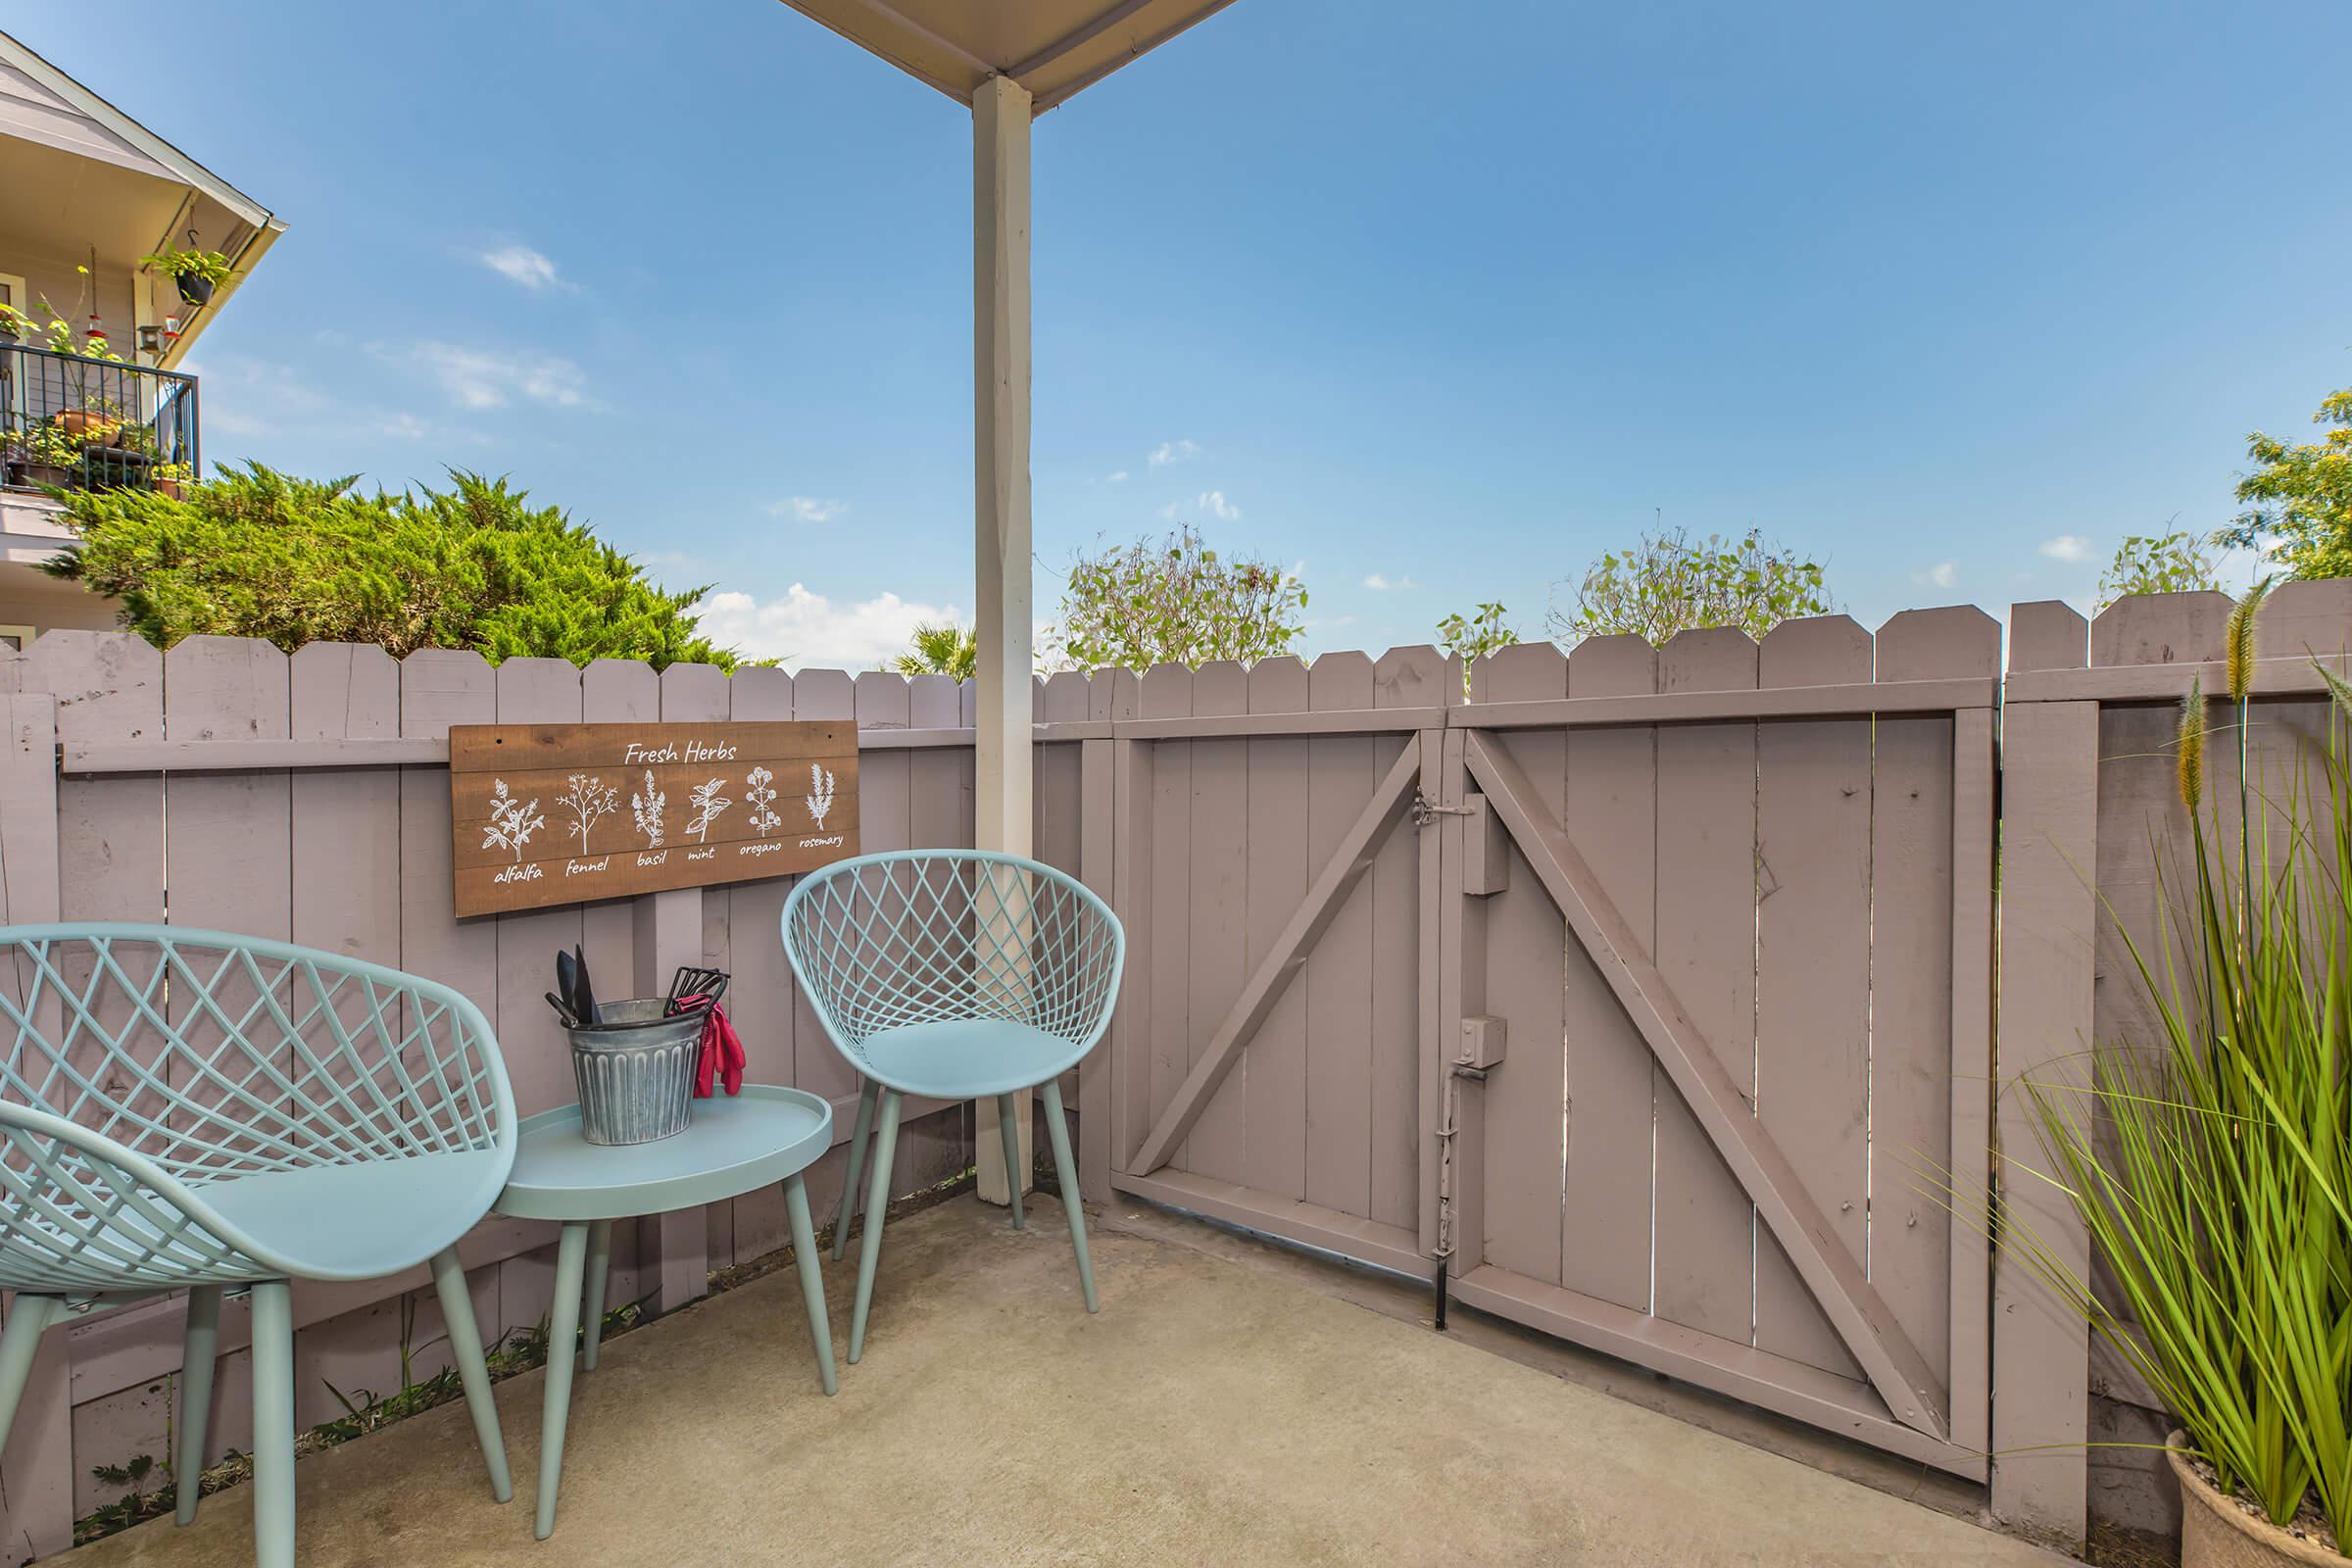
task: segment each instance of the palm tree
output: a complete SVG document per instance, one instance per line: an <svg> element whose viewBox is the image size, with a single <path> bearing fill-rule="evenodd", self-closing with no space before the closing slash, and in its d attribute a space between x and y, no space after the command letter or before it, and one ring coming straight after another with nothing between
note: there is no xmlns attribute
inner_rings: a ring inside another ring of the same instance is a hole
<svg viewBox="0 0 2352 1568"><path fill-rule="evenodd" d="M911 634L909 650L888 662L887 668L904 675L945 674L958 681L977 677L976 630L952 624L918 623Z"/></svg>

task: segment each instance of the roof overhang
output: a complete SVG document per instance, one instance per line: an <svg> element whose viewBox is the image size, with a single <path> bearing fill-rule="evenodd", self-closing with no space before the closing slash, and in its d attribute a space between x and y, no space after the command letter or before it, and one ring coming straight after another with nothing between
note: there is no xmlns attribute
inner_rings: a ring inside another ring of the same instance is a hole
<svg viewBox="0 0 2352 1568"><path fill-rule="evenodd" d="M160 357L161 367L173 368L286 226L270 211L15 38L0 32L0 63L28 81L33 112L11 117L9 134L0 137L0 186L11 198L0 225L23 239L71 236L71 250L87 245L106 265L132 266L141 255L182 242L192 230L203 247L223 252L234 271Z"/></svg>
<svg viewBox="0 0 2352 1568"><path fill-rule="evenodd" d="M115 142L61 136L55 145L85 157L115 163L193 189L250 227L266 227L276 221L268 210L13 37L0 32L0 63L16 70L111 135Z"/></svg>
<svg viewBox="0 0 2352 1568"><path fill-rule="evenodd" d="M1043 114L1230 4L1233 0L783 0L786 4L965 105L984 82L999 75L1016 82L1032 96L1034 113Z"/></svg>

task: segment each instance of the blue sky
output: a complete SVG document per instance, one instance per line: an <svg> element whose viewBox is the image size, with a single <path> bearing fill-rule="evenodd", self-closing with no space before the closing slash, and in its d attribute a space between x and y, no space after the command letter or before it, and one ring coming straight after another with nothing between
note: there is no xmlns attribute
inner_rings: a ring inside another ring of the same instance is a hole
<svg viewBox="0 0 2352 1568"><path fill-rule="evenodd" d="M2337 148L2352 43L2338 5L1592 6L1246 0L1039 122L1035 142L1035 506L1042 615L1074 548L1197 520L1215 543L1300 564L1311 594L1309 651L1422 641L1446 612L1495 597L1532 632L1558 583L1651 523L1765 533L1827 561L1834 595L1867 624L1909 605L2066 597L2082 602L2122 535L2223 521L2249 428L2301 432L2323 394L2352 382L2352 194ZM718 630L796 662L872 663L920 612L970 608L969 116L772 0L371 7L363 30L287 0L226 0L158 49L129 49L113 8L0 1L4 26L283 216L291 229L200 345L208 456L404 483L453 465L511 474L679 583L726 589Z"/></svg>

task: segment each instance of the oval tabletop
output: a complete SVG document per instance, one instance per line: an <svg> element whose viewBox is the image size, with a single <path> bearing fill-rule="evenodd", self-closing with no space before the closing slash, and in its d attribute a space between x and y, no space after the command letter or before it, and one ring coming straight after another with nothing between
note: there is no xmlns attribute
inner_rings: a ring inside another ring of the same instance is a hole
<svg viewBox="0 0 2352 1568"><path fill-rule="evenodd" d="M740 1095L697 1102L687 1130L656 1142L625 1146L591 1145L580 1134L580 1111L576 1103L531 1116L520 1123L514 1171L494 1209L508 1217L574 1221L632 1217L730 1199L798 1174L828 1150L832 1141L831 1104L811 1093L792 1088L746 1084Z"/></svg>

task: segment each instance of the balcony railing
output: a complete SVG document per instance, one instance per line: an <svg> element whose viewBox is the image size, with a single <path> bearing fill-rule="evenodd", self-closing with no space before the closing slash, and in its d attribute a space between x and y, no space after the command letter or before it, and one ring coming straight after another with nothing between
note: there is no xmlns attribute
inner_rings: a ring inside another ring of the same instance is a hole
<svg viewBox="0 0 2352 1568"><path fill-rule="evenodd" d="M0 457L6 485L16 488L154 489L173 494L200 475L197 378L192 375L36 348L0 339Z"/></svg>

